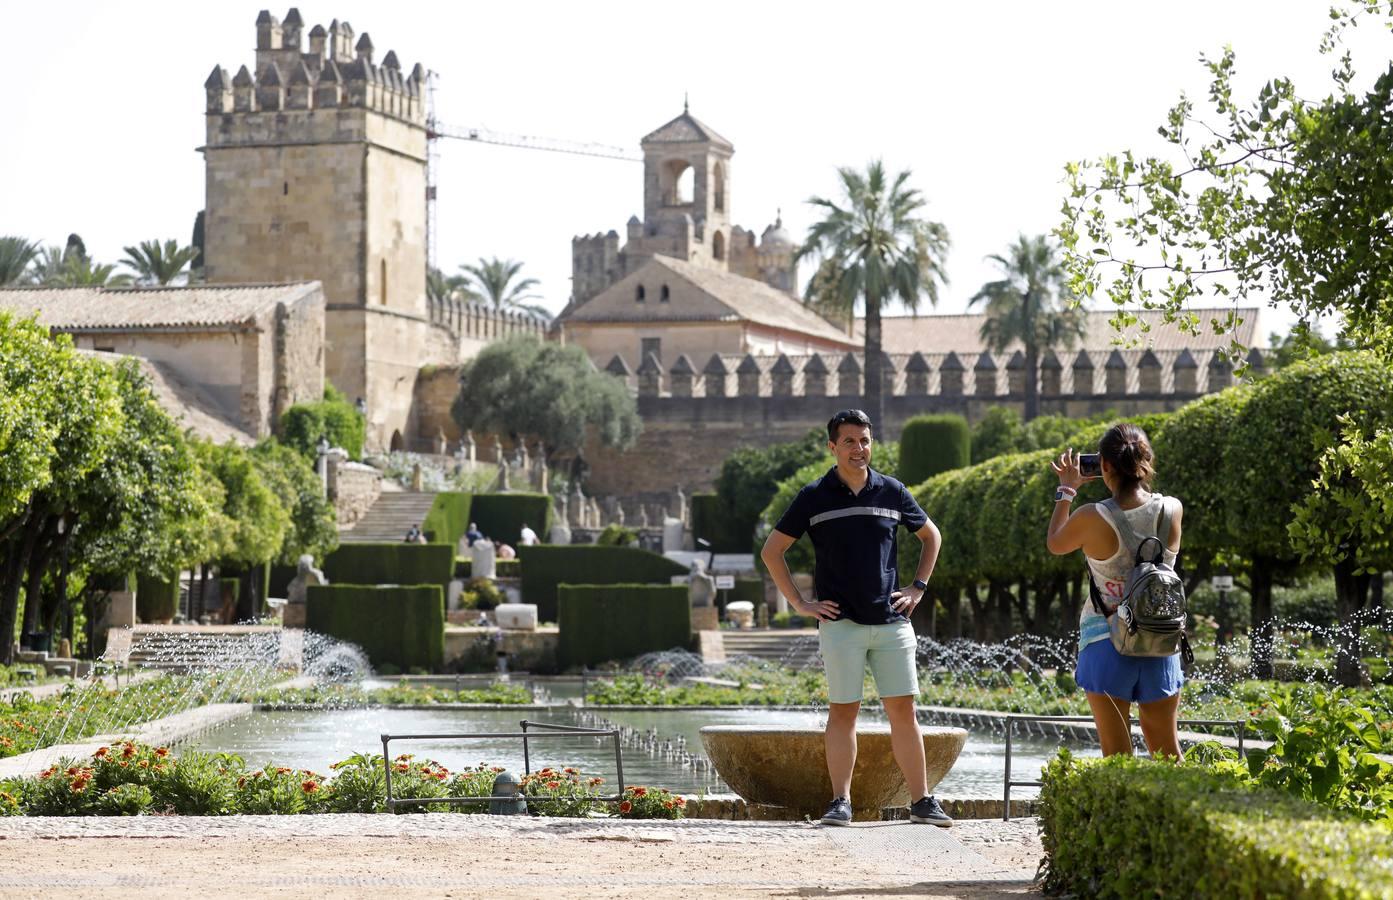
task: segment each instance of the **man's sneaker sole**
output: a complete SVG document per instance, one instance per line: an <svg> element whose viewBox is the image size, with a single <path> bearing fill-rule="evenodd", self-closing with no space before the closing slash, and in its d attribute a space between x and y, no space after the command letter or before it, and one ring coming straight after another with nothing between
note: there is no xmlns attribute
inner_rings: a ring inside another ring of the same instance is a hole
<svg viewBox="0 0 1393 900"><path fill-rule="evenodd" d="M847 826L851 825L851 821L832 818L823 818L819 820L822 825L837 826Z"/></svg>
<svg viewBox="0 0 1393 900"><path fill-rule="evenodd" d="M929 824L944 828L952 827L953 823L952 819L945 820L932 818L915 816L911 814L910 819L911 823L920 824Z"/></svg>

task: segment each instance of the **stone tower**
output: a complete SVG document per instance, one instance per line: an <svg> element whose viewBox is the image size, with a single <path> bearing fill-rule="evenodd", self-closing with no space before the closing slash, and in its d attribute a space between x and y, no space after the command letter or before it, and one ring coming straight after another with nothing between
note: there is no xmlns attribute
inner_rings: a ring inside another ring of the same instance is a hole
<svg viewBox="0 0 1393 900"><path fill-rule="evenodd" d="M644 216L630 218L623 248L617 231L578 236L572 239L572 299L565 312L577 308L658 254L744 276L795 294L797 287L797 271L793 259L796 247L779 220L757 240L755 234L731 223L731 158L735 149L730 142L690 114L685 105L682 114L644 137L641 142L644 159Z"/></svg>
<svg viewBox="0 0 1393 900"><path fill-rule="evenodd" d="M429 329L425 290L427 145L424 70L420 64L404 74L394 51L375 64L373 40L339 20L305 31L300 12L292 7L282 22L265 10L257 16L254 72L243 65L232 79L221 66L214 68L206 87L206 189L205 276L210 283L319 280L326 297L326 377L351 399L363 398L367 406L369 442L394 445L406 431L414 382Z"/></svg>

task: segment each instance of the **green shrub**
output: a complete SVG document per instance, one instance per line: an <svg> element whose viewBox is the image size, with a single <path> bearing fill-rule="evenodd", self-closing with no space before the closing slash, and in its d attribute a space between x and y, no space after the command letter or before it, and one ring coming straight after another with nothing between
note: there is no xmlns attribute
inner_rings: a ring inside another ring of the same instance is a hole
<svg viewBox="0 0 1393 900"><path fill-rule="evenodd" d="M526 523L544 540L549 530L551 515L551 500L548 494L521 492L474 495L471 518L488 538L519 547L521 526Z"/></svg>
<svg viewBox="0 0 1393 900"><path fill-rule="evenodd" d="M474 495L458 492L440 492L435 495L431 508L421 524L421 528L430 543L449 545L452 549L457 547L459 539L468 531Z"/></svg>
<svg viewBox="0 0 1393 900"><path fill-rule="evenodd" d="M928 478L941 472L966 466L970 463L971 445L969 428L965 418L955 414L914 416L905 423L900 439L900 475L903 482L912 488Z"/></svg>
<svg viewBox="0 0 1393 900"><path fill-rule="evenodd" d="M127 783L116 786L101 796L98 802L99 810L97 814L115 816L137 816L149 812L154 803L150 788L139 784Z"/></svg>
<svg viewBox="0 0 1393 900"><path fill-rule="evenodd" d="M744 552L748 542L747 531L752 532L753 524L746 528L744 523L738 521L736 515L724 498L713 492L694 493L691 498L691 529L694 538L702 538L711 543L713 552Z"/></svg>
<svg viewBox="0 0 1393 900"><path fill-rule="evenodd" d="M1268 790L1246 786L1226 775L1191 767L1118 755L1096 762L1084 762L1063 751L1046 769L1040 800L1042 838L1048 865L1046 891L1093 897L1175 896L1300 897L1368 897L1393 895L1393 844L1386 829Z"/></svg>
<svg viewBox="0 0 1393 900"><path fill-rule="evenodd" d="M557 621L557 584L670 584L672 575L688 575L688 568L651 551L628 547L603 547L592 545L539 545L518 548L522 564L522 595L524 602L536 604L540 621Z"/></svg>
<svg viewBox="0 0 1393 900"><path fill-rule="evenodd" d="M596 540L596 544L602 546L636 546L638 542L638 533L637 529L622 526L616 523L612 523L604 528Z"/></svg>
<svg viewBox="0 0 1393 900"><path fill-rule="evenodd" d="M777 628L787 628L794 629L815 627L817 623L816 617L806 616L788 611L777 613L770 620L771 626Z"/></svg>
<svg viewBox="0 0 1393 900"><path fill-rule="evenodd" d="M729 594L728 600L749 602L756 608L764 604L764 584L761 578L737 577L735 581L735 587Z"/></svg>
<svg viewBox="0 0 1393 900"><path fill-rule="evenodd" d="M278 434L281 440L312 461L318 460L317 446L321 437L326 437L331 445L343 448L354 461L360 459L365 435L365 420L344 395L326 383L324 399L313 403L301 403L291 406L281 417Z"/></svg>
<svg viewBox="0 0 1393 900"><path fill-rule="evenodd" d="M414 544L401 543L343 543L326 558L323 565L324 574L331 584L374 585L399 585L436 584L446 591L453 574L455 562L454 547L443 544Z"/></svg>
<svg viewBox="0 0 1393 900"><path fill-rule="evenodd" d="M686 585L609 584L595 585L562 584L558 589L559 658L563 666L587 665L632 657L646 652L688 647L691 639L691 617Z"/></svg>
<svg viewBox="0 0 1393 900"><path fill-rule="evenodd" d="M179 584L177 578L161 578L142 574L138 576L136 601L138 618L143 622L172 619L177 608L179 593Z"/></svg>
<svg viewBox="0 0 1393 900"><path fill-rule="evenodd" d="M443 590L436 584L395 587L380 587L346 584L310 586L307 593L306 627L311 630L356 644L363 649L374 666L385 672L387 664L403 670L418 666L438 672L443 665L445 612Z"/></svg>
<svg viewBox="0 0 1393 900"><path fill-rule="evenodd" d="M463 585L463 589L466 594L472 595L473 601L472 605L466 608L474 608L484 610L494 609L500 604L506 601L506 593L495 585L490 579L480 577L470 579Z"/></svg>

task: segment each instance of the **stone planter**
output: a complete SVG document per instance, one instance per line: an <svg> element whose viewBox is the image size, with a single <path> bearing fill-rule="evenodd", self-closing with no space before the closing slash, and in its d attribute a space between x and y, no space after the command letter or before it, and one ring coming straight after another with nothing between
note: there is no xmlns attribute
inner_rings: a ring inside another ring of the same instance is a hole
<svg viewBox="0 0 1393 900"><path fill-rule="evenodd" d="M749 803L790 808L801 814L820 817L831 797L831 785L826 765L823 729L815 727L764 728L747 726L709 726L701 728L701 736L707 755L726 784ZM858 749L852 784L852 804L858 819L879 819L882 808L907 805L911 799L893 755L888 726L858 728ZM958 727L922 727L929 793L951 769L966 742L967 731Z"/></svg>

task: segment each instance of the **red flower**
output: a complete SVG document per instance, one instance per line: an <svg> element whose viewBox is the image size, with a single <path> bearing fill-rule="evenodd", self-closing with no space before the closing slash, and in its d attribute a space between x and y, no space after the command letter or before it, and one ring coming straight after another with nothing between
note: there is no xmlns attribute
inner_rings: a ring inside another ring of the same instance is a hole
<svg viewBox="0 0 1393 900"><path fill-rule="evenodd" d="M547 788L554 790L560 788L560 782L555 780L547 781Z"/></svg>
<svg viewBox="0 0 1393 900"><path fill-rule="evenodd" d="M143 768L149 768L150 764L149 760L140 760L139 765Z"/></svg>
<svg viewBox="0 0 1393 900"><path fill-rule="evenodd" d="M134 744L128 743L124 745L122 752L122 756L128 759L136 754L136 749Z"/></svg>
<svg viewBox="0 0 1393 900"><path fill-rule="evenodd" d="M312 793L318 790L319 786L317 782L313 780L307 780L302 783L302 790L307 794Z"/></svg>
<svg viewBox="0 0 1393 900"><path fill-rule="evenodd" d="M620 802L619 810L621 814L627 814L631 812L633 807L631 802L627 800Z"/></svg>
<svg viewBox="0 0 1393 900"><path fill-rule="evenodd" d="M246 778L245 776L237 778L237 786L240 788L244 788L246 783Z"/></svg>
<svg viewBox="0 0 1393 900"><path fill-rule="evenodd" d="M664 802L664 808L670 810L674 808L676 804L670 800Z"/></svg>
<svg viewBox="0 0 1393 900"><path fill-rule="evenodd" d="M109 751L109 747L103 746L93 753L94 758L102 758L106 757Z"/></svg>
<svg viewBox="0 0 1393 900"><path fill-rule="evenodd" d="M679 796L679 797L675 798L675 802L678 807L684 807L686 803L685 799Z"/></svg>
<svg viewBox="0 0 1393 900"><path fill-rule="evenodd" d="M564 773L569 775L574 774L578 774L576 769L570 767L566 767L563 771Z"/></svg>
<svg viewBox="0 0 1393 900"><path fill-rule="evenodd" d="M404 763L398 763L394 768L399 772L405 773L409 771L409 766Z"/></svg>
<svg viewBox="0 0 1393 900"><path fill-rule="evenodd" d="M277 775L282 775L290 773L292 770L286 767L277 767L276 772Z"/></svg>
<svg viewBox="0 0 1393 900"><path fill-rule="evenodd" d="M645 796L647 792L646 788L642 787L634 787L629 790L636 797L640 797Z"/></svg>
<svg viewBox="0 0 1393 900"><path fill-rule="evenodd" d="M168 755L170 751L167 747L160 747L155 750L155 755L162 758Z"/></svg>
<svg viewBox="0 0 1393 900"><path fill-rule="evenodd" d="M75 767L70 767L66 770L66 774L70 776L74 776L78 774L78 769Z"/></svg>
<svg viewBox="0 0 1393 900"><path fill-rule="evenodd" d="M592 777L589 781L590 786L595 786L604 783L604 779L597 777Z"/></svg>

